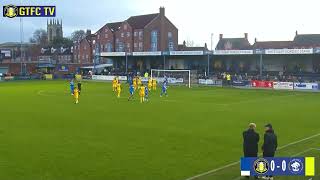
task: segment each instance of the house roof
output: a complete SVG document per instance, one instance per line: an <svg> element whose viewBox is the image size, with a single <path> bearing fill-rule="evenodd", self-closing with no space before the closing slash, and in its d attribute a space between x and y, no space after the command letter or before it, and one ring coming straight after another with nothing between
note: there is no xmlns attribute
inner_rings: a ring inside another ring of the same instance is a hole
<svg viewBox="0 0 320 180"><path fill-rule="evenodd" d="M252 46L253 49L277 49L292 48L293 46L293 41L259 41L261 42L256 41Z"/></svg>
<svg viewBox="0 0 320 180"><path fill-rule="evenodd" d="M216 50L240 50L251 49L251 46L249 42L246 38L221 38L218 43L216 47Z"/></svg>
<svg viewBox="0 0 320 180"><path fill-rule="evenodd" d="M111 23L107 23L106 26L113 32L117 31L121 25L123 23L121 22L115 22Z"/></svg>
<svg viewBox="0 0 320 180"><path fill-rule="evenodd" d="M297 34L294 39L294 42L295 46L319 46L320 44L320 34Z"/></svg>
<svg viewBox="0 0 320 180"><path fill-rule="evenodd" d="M178 46L178 51L207 51L208 50L207 47L199 47L201 46L195 47L188 47L182 44L181 44L179 45Z"/></svg>
<svg viewBox="0 0 320 180"><path fill-rule="evenodd" d="M154 19L160 14L158 13L154 14L150 14L137 16L132 16L128 19L126 20L132 28L137 29L142 29Z"/></svg>

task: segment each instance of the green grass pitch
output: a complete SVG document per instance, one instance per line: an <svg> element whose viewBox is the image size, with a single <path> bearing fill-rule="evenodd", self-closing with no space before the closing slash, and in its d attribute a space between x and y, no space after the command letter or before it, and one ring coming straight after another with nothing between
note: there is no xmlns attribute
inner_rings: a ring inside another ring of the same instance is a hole
<svg viewBox="0 0 320 180"><path fill-rule="evenodd" d="M262 138L263 126L267 123L272 123L278 136L281 149L277 152L277 156L316 156L317 167L316 171L318 175L320 166L319 161L320 135L288 146L286 145L314 135L320 133L320 94L300 92L263 90L245 90L229 88L197 87L189 88L172 86L168 89L169 97L159 97L160 90L151 93L150 102L141 105L137 97L131 102L127 102L128 92L128 87L124 86L121 99L117 99L111 89L111 84L99 82L83 82L83 89L79 104L75 104L69 92L69 85L67 81L17 81L17 82L0 82L0 180L184 180L194 176L238 161L242 155L242 131L247 128L248 123L255 122ZM192 179L203 180L231 180L240 179L239 163ZM280 180L302 180L310 178L279 177ZM319 175L313 179L320 179Z"/></svg>

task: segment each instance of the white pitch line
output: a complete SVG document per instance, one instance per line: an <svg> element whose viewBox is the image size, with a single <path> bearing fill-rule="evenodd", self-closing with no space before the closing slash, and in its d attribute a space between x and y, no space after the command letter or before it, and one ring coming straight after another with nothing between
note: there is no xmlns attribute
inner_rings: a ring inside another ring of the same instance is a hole
<svg viewBox="0 0 320 180"><path fill-rule="evenodd" d="M227 168L231 167L240 163L240 161L236 161L236 162L231 163L221 167L205 172L191 177L184 180L193 180L200 177L210 174L214 173ZM280 150L296 144L300 143L304 141L306 141L313 138L320 136L320 133L313 135L309 137L296 141L280 147L277 149ZM238 177L235 180L240 178Z"/></svg>

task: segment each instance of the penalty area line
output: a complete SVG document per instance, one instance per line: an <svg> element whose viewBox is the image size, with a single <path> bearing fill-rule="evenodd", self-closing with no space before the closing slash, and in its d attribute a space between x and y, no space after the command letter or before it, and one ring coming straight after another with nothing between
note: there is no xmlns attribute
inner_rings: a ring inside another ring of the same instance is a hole
<svg viewBox="0 0 320 180"><path fill-rule="evenodd" d="M205 176L210 174L215 173L222 170L236 165L240 163L240 161L236 161L236 162L231 163L221 167L205 172L191 177L184 180L193 180L200 177ZM279 147L278 150L281 150L290 146L301 143L302 142L312 139L316 137L320 136L320 133L313 135L303 139L296 141L293 142L283 146ZM237 177L236 179L238 179Z"/></svg>

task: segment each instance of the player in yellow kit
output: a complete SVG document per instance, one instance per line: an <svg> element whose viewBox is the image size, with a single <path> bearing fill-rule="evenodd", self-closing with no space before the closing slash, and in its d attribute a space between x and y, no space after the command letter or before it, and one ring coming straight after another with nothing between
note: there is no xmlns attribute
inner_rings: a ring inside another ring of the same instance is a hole
<svg viewBox="0 0 320 180"><path fill-rule="evenodd" d="M134 76L133 81L134 90L137 90L138 89L137 82L137 78L135 77Z"/></svg>
<svg viewBox="0 0 320 180"><path fill-rule="evenodd" d="M148 83L148 88L150 92L152 89L152 78L149 78Z"/></svg>
<svg viewBox="0 0 320 180"><path fill-rule="evenodd" d="M118 81L116 89L118 99L119 97L120 99L121 92L122 88L121 90L121 85L120 81Z"/></svg>
<svg viewBox="0 0 320 180"><path fill-rule="evenodd" d="M138 83L139 88L142 84L141 76L140 78L139 76L137 80L138 82Z"/></svg>
<svg viewBox="0 0 320 180"><path fill-rule="evenodd" d="M73 94L73 95L75 99L75 104L78 104L79 102L79 92L78 88L75 88Z"/></svg>
<svg viewBox="0 0 320 180"><path fill-rule="evenodd" d="M155 78L153 78L152 81L152 90L154 90L154 92L157 88L157 82Z"/></svg>
<svg viewBox="0 0 320 180"><path fill-rule="evenodd" d="M112 88L113 92L115 92L117 87L118 81L116 77L115 77L112 82Z"/></svg>
<svg viewBox="0 0 320 180"><path fill-rule="evenodd" d="M140 87L139 95L140 97L140 102L143 103L145 99L145 86L144 88L143 83Z"/></svg>

